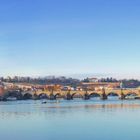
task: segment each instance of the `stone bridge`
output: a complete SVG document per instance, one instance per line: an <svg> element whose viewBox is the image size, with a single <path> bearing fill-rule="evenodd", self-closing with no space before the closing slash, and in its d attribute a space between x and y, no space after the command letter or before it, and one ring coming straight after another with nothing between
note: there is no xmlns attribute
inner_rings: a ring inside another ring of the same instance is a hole
<svg viewBox="0 0 140 140"><path fill-rule="evenodd" d="M47 98L52 100L55 99L60 98L64 98L70 100L76 97L86 99L90 99L91 97L95 97L99 96L102 99L107 99L107 97L111 95L112 96L119 96L120 99L124 99L126 96L133 95L140 97L140 89L101 89L103 90L95 91L70 91L72 90L66 91L45 91L41 90L35 91L26 91L22 92L22 95L26 97L27 95L27 97L31 97L32 95L32 97Z"/></svg>

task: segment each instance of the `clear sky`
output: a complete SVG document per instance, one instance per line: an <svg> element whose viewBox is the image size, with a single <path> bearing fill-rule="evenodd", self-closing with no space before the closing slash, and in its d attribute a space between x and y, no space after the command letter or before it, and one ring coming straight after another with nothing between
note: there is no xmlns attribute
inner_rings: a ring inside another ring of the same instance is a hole
<svg viewBox="0 0 140 140"><path fill-rule="evenodd" d="M56 75L91 74L120 76L133 77L140 77L140 0L0 0L0 65L1 63L0 71L0 75L4 76L11 75L24 75L26 76L31 75L33 76Z"/></svg>

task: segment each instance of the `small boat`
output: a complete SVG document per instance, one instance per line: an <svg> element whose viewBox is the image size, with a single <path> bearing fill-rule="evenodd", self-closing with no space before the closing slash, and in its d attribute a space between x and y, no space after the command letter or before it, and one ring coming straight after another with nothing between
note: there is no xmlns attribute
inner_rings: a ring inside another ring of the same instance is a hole
<svg viewBox="0 0 140 140"><path fill-rule="evenodd" d="M60 103L60 101L58 100L54 100L56 101L43 101L42 104L53 103Z"/></svg>
<svg viewBox="0 0 140 140"><path fill-rule="evenodd" d="M46 104L47 102L48 101L43 101L42 104Z"/></svg>

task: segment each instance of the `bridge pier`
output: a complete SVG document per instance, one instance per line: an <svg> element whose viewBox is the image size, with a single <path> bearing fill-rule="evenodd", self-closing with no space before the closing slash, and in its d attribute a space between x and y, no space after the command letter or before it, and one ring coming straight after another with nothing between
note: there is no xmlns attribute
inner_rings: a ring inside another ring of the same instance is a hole
<svg viewBox="0 0 140 140"><path fill-rule="evenodd" d="M84 95L83 96L84 101L85 100L89 100L90 99L90 95L88 94L87 89Z"/></svg>
<svg viewBox="0 0 140 140"><path fill-rule="evenodd" d="M49 97L49 100L56 100L56 97L52 92Z"/></svg>
<svg viewBox="0 0 140 140"><path fill-rule="evenodd" d="M52 86L51 91L51 92L49 96L49 100L56 100L56 96L54 94L54 88Z"/></svg>
<svg viewBox="0 0 140 140"><path fill-rule="evenodd" d="M101 94L101 98L100 96L101 100L107 100L108 98L106 94Z"/></svg>
<svg viewBox="0 0 140 140"><path fill-rule="evenodd" d="M105 89L103 87L102 91L101 98L100 96L101 100L107 100L108 97L107 96L105 92Z"/></svg>
<svg viewBox="0 0 140 140"><path fill-rule="evenodd" d="M39 96L35 93L32 98L34 100L38 100L39 98Z"/></svg>
<svg viewBox="0 0 140 140"><path fill-rule="evenodd" d="M125 96L123 92L123 89L121 89L121 94L119 98L119 99L124 100L125 98Z"/></svg>
<svg viewBox="0 0 140 140"><path fill-rule="evenodd" d="M65 99L68 100L73 100L73 98L71 94L66 94L66 95Z"/></svg>
<svg viewBox="0 0 140 140"><path fill-rule="evenodd" d="M66 95L65 98L67 100L73 100L73 96L71 95L70 90L69 90Z"/></svg>
<svg viewBox="0 0 140 140"><path fill-rule="evenodd" d="M90 98L91 97L87 94L84 94L83 99L85 100L89 100Z"/></svg>

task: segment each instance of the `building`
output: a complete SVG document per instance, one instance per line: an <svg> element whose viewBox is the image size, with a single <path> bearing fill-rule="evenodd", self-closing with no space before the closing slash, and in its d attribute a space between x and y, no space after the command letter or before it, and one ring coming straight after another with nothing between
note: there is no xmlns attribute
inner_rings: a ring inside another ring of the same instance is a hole
<svg viewBox="0 0 140 140"><path fill-rule="evenodd" d="M83 90L87 89L88 90L98 90L103 88L107 89L111 89L120 88L120 82L82 82L80 85Z"/></svg>
<svg viewBox="0 0 140 140"><path fill-rule="evenodd" d="M88 78L89 82L98 82L98 79L96 78Z"/></svg>
<svg viewBox="0 0 140 140"><path fill-rule="evenodd" d="M0 86L0 96L3 96L4 92L4 88L1 84Z"/></svg>

